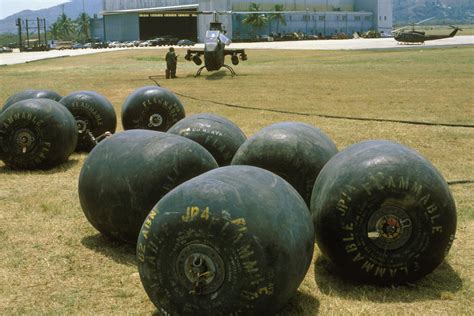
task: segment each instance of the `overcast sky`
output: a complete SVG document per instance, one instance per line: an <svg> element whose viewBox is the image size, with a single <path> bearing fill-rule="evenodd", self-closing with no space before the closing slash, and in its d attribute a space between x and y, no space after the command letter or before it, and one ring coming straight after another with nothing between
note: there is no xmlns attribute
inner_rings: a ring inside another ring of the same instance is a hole
<svg viewBox="0 0 474 316"><path fill-rule="evenodd" d="M62 3L69 2L69 0L0 0L0 20L8 16L26 9L35 10L51 7Z"/></svg>

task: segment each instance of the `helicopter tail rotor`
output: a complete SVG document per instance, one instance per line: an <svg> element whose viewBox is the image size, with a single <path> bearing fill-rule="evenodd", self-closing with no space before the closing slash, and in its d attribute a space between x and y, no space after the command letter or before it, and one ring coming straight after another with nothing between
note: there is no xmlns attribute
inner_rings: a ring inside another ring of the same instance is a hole
<svg viewBox="0 0 474 316"><path fill-rule="evenodd" d="M464 30L458 27L453 25L448 25L455 30L462 31Z"/></svg>
<svg viewBox="0 0 474 316"><path fill-rule="evenodd" d="M462 29L458 27L450 25L450 28L451 26L454 30L449 34L449 37L454 37L458 31L462 31Z"/></svg>

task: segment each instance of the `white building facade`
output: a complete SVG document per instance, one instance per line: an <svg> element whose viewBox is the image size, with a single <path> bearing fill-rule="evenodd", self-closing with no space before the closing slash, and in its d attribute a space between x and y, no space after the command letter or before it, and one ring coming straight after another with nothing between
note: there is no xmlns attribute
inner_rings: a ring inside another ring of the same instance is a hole
<svg viewBox="0 0 474 316"><path fill-rule="evenodd" d="M182 38L188 38L202 42L204 35L215 15L199 13L205 11L214 11L221 13L216 15L231 39L238 40L245 40L272 33L290 33L297 32L307 34L330 36L339 33L351 34L355 32L364 32L370 30L376 30L388 33L392 30L392 0L103 0L104 32L104 40L127 40L146 39L164 35L172 35ZM252 2L258 4L261 11L274 11L276 5L284 5L284 23L271 20L264 26L257 29L242 22Z"/></svg>

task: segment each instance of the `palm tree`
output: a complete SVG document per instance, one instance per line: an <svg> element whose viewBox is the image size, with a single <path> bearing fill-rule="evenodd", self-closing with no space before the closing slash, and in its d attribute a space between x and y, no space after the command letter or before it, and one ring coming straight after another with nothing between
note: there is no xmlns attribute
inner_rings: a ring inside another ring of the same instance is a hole
<svg viewBox="0 0 474 316"><path fill-rule="evenodd" d="M50 25L49 30L50 34L53 40L54 39L59 39L61 35L59 24L58 22L54 22L54 23Z"/></svg>
<svg viewBox="0 0 474 316"><path fill-rule="evenodd" d="M245 24L249 25L253 27L255 33L255 37L258 30L268 23L268 21L267 17L263 14L253 13L254 14L249 14L241 21ZM248 10L254 12L261 11L261 8L259 4L255 3L251 3Z"/></svg>
<svg viewBox="0 0 474 316"><path fill-rule="evenodd" d="M82 12L84 13L81 13L76 21L76 32L78 36L82 41L83 43L88 39L90 38L90 17L86 14L88 13Z"/></svg>
<svg viewBox="0 0 474 316"><path fill-rule="evenodd" d="M271 15L270 13L269 20L271 21L275 20L276 22L276 33L279 33L279 27L280 23L284 25L286 25L286 21L285 16L281 13L272 13ZM284 11L285 7L286 6L282 5L276 4L274 8L275 11Z"/></svg>
<svg viewBox="0 0 474 316"><path fill-rule="evenodd" d="M59 25L60 35L63 39L68 40L72 39L74 32L75 27L73 21L63 13L58 18L57 22Z"/></svg>

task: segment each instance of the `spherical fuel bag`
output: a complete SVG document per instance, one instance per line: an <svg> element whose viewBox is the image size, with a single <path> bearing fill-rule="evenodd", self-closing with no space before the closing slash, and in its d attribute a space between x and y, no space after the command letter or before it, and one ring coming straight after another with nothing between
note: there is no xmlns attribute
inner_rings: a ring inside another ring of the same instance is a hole
<svg viewBox="0 0 474 316"><path fill-rule="evenodd" d="M122 106L122 122L124 130L137 129L146 129L165 132L178 121L185 117L185 111L181 102L175 94L168 90L157 86L146 86L136 90L129 95Z"/></svg>
<svg viewBox="0 0 474 316"><path fill-rule="evenodd" d="M207 149L213 156L216 160L219 166L225 166L230 164L232 159L236 152L246 139L245 135L236 124L221 116L209 113L203 113L194 115L181 120L171 127L167 132L185 137L197 142Z"/></svg>
<svg viewBox="0 0 474 316"><path fill-rule="evenodd" d="M89 222L98 230L105 235L125 242L136 243L140 228L149 211L165 194L178 185L218 166L211 154L200 145L186 138L166 133L146 130L132 130L115 134L101 142L93 149L85 161L80 174L79 183L79 194L81 206Z"/></svg>
<svg viewBox="0 0 474 316"><path fill-rule="evenodd" d="M115 133L117 122L116 115L113 106L107 98L94 91L77 91L79 92L74 92L61 99L59 102L65 106L73 115L77 123L79 135L78 143L76 149L79 152L89 152L98 143L97 139L108 132L111 134Z"/></svg>
<svg viewBox="0 0 474 316"><path fill-rule="evenodd" d="M149 297L161 311L174 315L231 314L254 315L268 315L277 311L295 294L306 273L311 261L314 247L314 233L309 211L301 196L284 180L271 172L251 166L229 166L215 169L182 184L163 197L152 210L143 224L137 244L138 267L143 285Z"/></svg>
<svg viewBox="0 0 474 316"><path fill-rule="evenodd" d="M62 98L57 92L49 90L40 90L28 89L17 93L9 97L5 103L2 110L0 112L4 111L13 104L20 101L28 99L41 98L52 99L50 100L58 101Z"/></svg>
<svg viewBox="0 0 474 316"><path fill-rule="evenodd" d="M349 278L374 283L402 283L415 280L433 271L443 260L450 248L454 239L456 227L456 212L455 203L448 186L442 176L430 162L414 150L400 144L389 141L366 141L351 146L337 154L328 162L319 175L316 181L311 201L311 210L315 227L316 238L319 248L336 266L341 273Z"/></svg>
<svg viewBox="0 0 474 316"><path fill-rule="evenodd" d="M13 104L0 114L0 159L4 161L7 166L14 169L46 169L54 167L68 160L69 156L72 154L77 143L78 135L76 124L74 118L71 114L64 106L57 102L46 98L36 98L34 99L26 99Z"/></svg>
<svg viewBox="0 0 474 316"><path fill-rule="evenodd" d="M232 165L250 165L262 168L278 174L291 184L301 195L309 207L312 192L315 180L320 171L330 158L337 153L337 148L331 139L323 132L319 129L307 124L298 122L281 122L265 127L247 140L237 151L232 161Z"/></svg>

